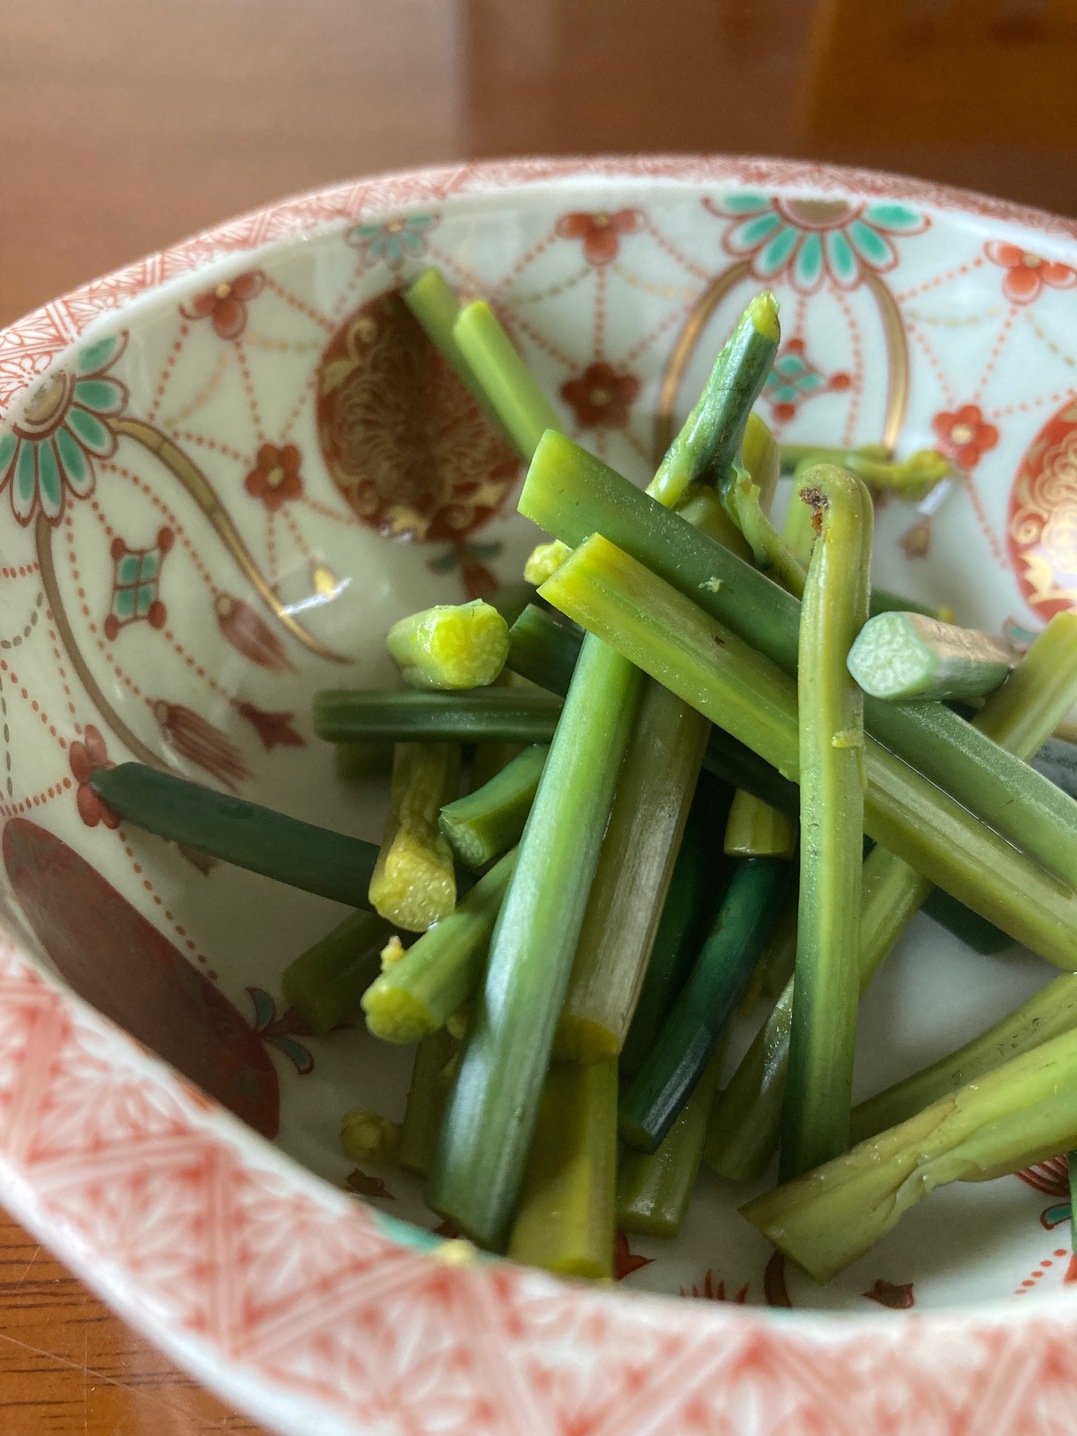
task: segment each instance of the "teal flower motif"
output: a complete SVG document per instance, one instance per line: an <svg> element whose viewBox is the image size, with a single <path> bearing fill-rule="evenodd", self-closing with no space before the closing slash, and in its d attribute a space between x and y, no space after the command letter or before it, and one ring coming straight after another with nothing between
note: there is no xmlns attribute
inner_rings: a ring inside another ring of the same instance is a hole
<svg viewBox="0 0 1077 1436"><path fill-rule="evenodd" d="M383 262L391 269L397 269L408 259L418 259L427 251L428 232L440 222L437 215L410 215L381 222L360 224L349 231L345 238L347 243L358 250L368 263Z"/></svg>
<svg viewBox="0 0 1077 1436"><path fill-rule="evenodd" d="M898 254L892 239L923 233L930 221L907 206L891 200L861 205L842 199L776 197L758 193L740 193L704 203L717 216L735 221L721 241L728 253L749 261L754 276L767 283L784 278L802 293L814 293L825 280L847 291L861 283L865 272L882 273L897 266Z"/></svg>
<svg viewBox="0 0 1077 1436"><path fill-rule="evenodd" d="M20 419L0 435L0 493L7 487L13 515L21 526L30 526L39 511L55 526L63 516L66 493L78 498L88 497L95 489L94 459L109 458L115 450L117 439L107 420L122 413L129 398L127 387L107 372L125 349L126 334L98 341L81 350L70 368L57 369L41 384Z"/></svg>

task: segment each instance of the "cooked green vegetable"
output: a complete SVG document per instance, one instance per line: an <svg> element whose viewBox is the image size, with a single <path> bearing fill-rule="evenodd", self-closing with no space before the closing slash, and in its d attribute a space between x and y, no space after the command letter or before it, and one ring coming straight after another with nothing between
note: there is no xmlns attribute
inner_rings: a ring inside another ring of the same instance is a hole
<svg viewBox="0 0 1077 1436"><path fill-rule="evenodd" d="M779 344L778 305L773 295L766 291L750 301L712 369L712 375L684 426L668 449L646 493L662 505L669 507L679 504L691 484L703 478L708 483L722 480L738 460L751 410L764 385Z"/></svg>
<svg viewBox="0 0 1077 1436"><path fill-rule="evenodd" d="M705 1159L720 1175L745 1182L759 1176L777 1145L780 1107L785 1083L793 986L790 982L766 1020L715 1107ZM1020 757L1035 751L1077 699L1077 613L1057 614L1037 638L1007 684L990 697L975 720L977 726ZM868 855L863 866L860 941L860 989L862 994L932 888L929 880L879 846Z"/></svg>
<svg viewBox="0 0 1077 1436"><path fill-rule="evenodd" d="M790 1038L789 1074L783 1107L780 1170L783 1177L797 1175L847 1148L859 987L858 949L864 819L863 696L846 668L850 647L867 616L873 517L871 499L860 479L832 465L809 468L797 482L795 497L812 508L819 529L809 565L801 612L798 676L801 859L794 996Z"/></svg>
<svg viewBox="0 0 1077 1436"><path fill-rule="evenodd" d="M452 912L456 901L456 881L451 848L438 827L438 816L443 805L455 797L459 783L459 748L451 744L399 743L394 759L390 800L381 847L370 882L369 900L377 913L405 930L422 932Z"/></svg>
<svg viewBox="0 0 1077 1436"><path fill-rule="evenodd" d="M475 991L481 979L483 962L516 858L515 848L501 859L464 897L457 908L424 933L399 960L386 967L367 988L361 1003L370 1033L384 1040L397 1043L416 1042L438 1030Z"/></svg>
<svg viewBox="0 0 1077 1436"><path fill-rule="evenodd" d="M954 474L953 466L946 456L935 450L919 450L903 460L894 460L890 450L883 446L871 445L851 449L820 447L804 444L782 444L780 450L782 472L791 472L806 463L824 463L842 466L873 487L917 493Z"/></svg>
<svg viewBox="0 0 1077 1436"><path fill-rule="evenodd" d="M640 673L603 644L585 642L551 746L491 943L485 983L445 1115L435 1164L428 1186L428 1203L484 1245L498 1247L504 1238L519 1189L535 1119L542 1076L546 1068L623 755L629 739L641 682Z"/></svg>
<svg viewBox="0 0 1077 1436"><path fill-rule="evenodd" d="M417 1044L401 1134L398 1159L403 1169L425 1178L432 1167L448 1089L442 1078L443 1072L458 1050L458 1042L444 1027Z"/></svg>
<svg viewBox="0 0 1077 1436"><path fill-rule="evenodd" d="M532 605L522 614L510 633L510 654L508 663L521 675L557 694L565 693L584 637L577 625L569 626L562 615L555 615ZM703 762L704 768L714 776L746 790L783 813L795 816L799 811L799 790L750 749L719 728L711 728Z"/></svg>
<svg viewBox="0 0 1077 1436"><path fill-rule="evenodd" d="M583 640L583 633L574 627L569 627L560 616L554 616L547 610L532 604L526 607L512 625L506 662L511 671L550 692L563 696L567 691Z"/></svg>
<svg viewBox="0 0 1077 1436"><path fill-rule="evenodd" d="M485 397L522 457L529 461L544 431L558 428L558 419L545 396L490 307L485 301L475 300L462 307L452 329L452 340Z"/></svg>
<svg viewBox="0 0 1077 1436"><path fill-rule="evenodd" d="M711 794L698 791L692 805L649 957L634 1014L621 1052L620 1071L623 1080L631 1080L652 1049L659 1030L696 959L710 919L710 898L722 876L715 873L707 839L707 825L704 810L710 804Z"/></svg>
<svg viewBox="0 0 1077 1436"><path fill-rule="evenodd" d="M700 1166L710 1110L718 1088L725 1044L720 1041L697 1084L664 1140L652 1155L626 1149L619 1162L617 1182L617 1224L622 1230L669 1238L675 1237L681 1228Z"/></svg>
<svg viewBox="0 0 1077 1436"><path fill-rule="evenodd" d="M554 1053L564 1059L586 1063L618 1056L634 1012L692 800L710 725L688 706L656 684L647 683L644 690L622 768L573 963L569 985L558 1024Z"/></svg>
<svg viewBox="0 0 1077 1436"><path fill-rule="evenodd" d="M727 855L752 856L792 856L796 846L797 829L791 818L744 788L734 795L724 838L724 849ZM778 446L769 429L756 415L752 415L746 431L743 455L760 517L768 516L779 472ZM711 536L725 542L721 534L712 532ZM760 562L760 554L752 546L756 561ZM751 532L746 530L745 537L750 540Z"/></svg>
<svg viewBox="0 0 1077 1436"><path fill-rule="evenodd" d="M561 710L560 700L547 693L497 686L449 694L396 689L376 690L328 690L314 695L314 729L318 736L329 741L350 743L371 739L411 740L429 742L548 742Z"/></svg>
<svg viewBox="0 0 1077 1436"><path fill-rule="evenodd" d="M991 1027L956 1050L854 1107L851 1118L851 1139L856 1144L915 1115L925 1107L1001 1065L1005 1061L1029 1051L1055 1036L1077 1029L1077 974L1062 974Z"/></svg>
<svg viewBox="0 0 1077 1436"><path fill-rule="evenodd" d="M652 1154L664 1139L699 1080L741 998L772 922L774 897L784 877L784 865L776 859L754 858L739 860L717 916L688 977L659 1032L654 1046L622 1097L618 1126L622 1141L635 1150Z"/></svg>
<svg viewBox="0 0 1077 1436"><path fill-rule="evenodd" d="M1010 651L987 635L910 612L886 612L873 617L863 627L849 653L849 670L865 693L890 701L977 698L996 690L1009 675L1015 661Z"/></svg>
<svg viewBox="0 0 1077 1436"><path fill-rule="evenodd" d="M796 848L796 830L787 814L778 810L745 790L739 790L733 797L724 837L724 851L727 856L767 856L791 858Z"/></svg>
<svg viewBox="0 0 1077 1436"><path fill-rule="evenodd" d="M799 608L796 600L759 572L654 503L620 475L560 435L547 434L540 445L520 496L520 512L575 546L597 533L628 553L789 674L795 672ZM1077 807L1067 795L1011 757L955 713L939 703L896 704L868 698L864 706L867 731L1018 848L1072 884L1077 884Z"/></svg>
<svg viewBox="0 0 1077 1436"><path fill-rule="evenodd" d="M386 646L406 683L413 688L443 690L474 688L492 684L502 670L508 651L508 625L497 609L480 599L461 605L440 605L403 617L391 627L386 638Z"/></svg>
<svg viewBox="0 0 1077 1436"><path fill-rule="evenodd" d="M787 775L798 772L798 724L794 684L771 663L626 554L597 534L578 549L543 587L543 596L750 746ZM864 744L867 779L865 830L879 842L1025 944L1067 971L1077 965L1077 893L1006 842L959 803L873 740ZM1021 783L1032 769L1013 763Z"/></svg>
<svg viewBox="0 0 1077 1436"><path fill-rule="evenodd" d="M534 798L547 753L545 745L531 745L513 759L483 786L443 807L439 819L440 828L460 862L475 871L481 871L486 865L518 843Z"/></svg>
<svg viewBox="0 0 1077 1436"><path fill-rule="evenodd" d="M725 507L750 546L755 566L766 573L798 600L803 593L805 577L804 570L791 547L778 532L768 518L760 501L759 489L749 471L738 467L721 491Z"/></svg>
<svg viewBox="0 0 1077 1436"><path fill-rule="evenodd" d="M547 1071L507 1251L510 1259L562 1275L610 1280L612 1276L616 1175L617 1062L606 1061L583 1066L554 1062Z"/></svg>
<svg viewBox="0 0 1077 1436"><path fill-rule="evenodd" d="M380 970L380 954L393 932L391 925L375 913L362 910L352 914L288 965L281 976L283 996L288 1006L296 1009L312 1032L320 1035L328 1032L341 1023L359 1015L363 993Z"/></svg>
<svg viewBox="0 0 1077 1436"><path fill-rule="evenodd" d="M742 1210L752 1224L819 1283L828 1280L866 1252L893 1228L904 1213L941 1185L960 1180L985 1180L1027 1168L1077 1144L1077 1029L1054 1038L980 1076L899 1125L864 1142L846 1154L748 1203Z"/></svg>
<svg viewBox="0 0 1077 1436"><path fill-rule="evenodd" d="M460 312L459 298L437 269L428 268L403 291L402 298L438 350L468 388L483 409L502 427L500 416L488 398L484 388L477 380L453 336L453 329Z"/></svg>
<svg viewBox="0 0 1077 1436"><path fill-rule="evenodd" d="M90 776L91 787L116 814L143 830L279 881L355 908L368 908L368 886L379 851L373 844L314 826L235 797L137 763L125 763L109 769L96 769Z"/></svg>

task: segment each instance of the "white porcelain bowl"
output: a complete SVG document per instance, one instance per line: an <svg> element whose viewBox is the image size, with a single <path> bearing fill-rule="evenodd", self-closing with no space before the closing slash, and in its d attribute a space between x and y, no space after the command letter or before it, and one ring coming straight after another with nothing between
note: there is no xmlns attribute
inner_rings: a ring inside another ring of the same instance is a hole
<svg viewBox="0 0 1077 1436"><path fill-rule="evenodd" d="M740 1195L707 1176L679 1241L621 1243L618 1290L580 1288L494 1261L466 1262L403 1175L350 1170L336 1145L340 1112L360 1103L400 1113L409 1059L351 1028L313 1039L279 1000L285 962L339 917L332 904L191 856L118 823L84 782L93 764L136 756L371 839L380 835L381 793L342 785L309 723L309 696L321 687L390 681L381 641L393 617L516 576L535 532L514 514L516 464L452 387L428 385L383 296L430 262L463 291L491 297L574 434L636 479L647 475L658 412L684 409L744 297L766 282L782 299L783 346L762 410L786 437L947 449L963 476L917 508L893 500L878 516L878 582L941 603L1021 645L1077 593L1077 225L1041 213L904 179L776 161L640 158L500 163L386 176L294 199L208 232L50 304L0 334L0 914L0 1165L5 1203L116 1308L225 1397L283 1433L449 1433L948 1433L1072 1431L1077 1399L1077 1311L1063 1166L936 1195L840 1280L822 1291L778 1261L734 1210ZM868 1092L963 1040L1043 982L1048 969L1023 953L981 958L920 917L864 1005L858 1086Z"/></svg>

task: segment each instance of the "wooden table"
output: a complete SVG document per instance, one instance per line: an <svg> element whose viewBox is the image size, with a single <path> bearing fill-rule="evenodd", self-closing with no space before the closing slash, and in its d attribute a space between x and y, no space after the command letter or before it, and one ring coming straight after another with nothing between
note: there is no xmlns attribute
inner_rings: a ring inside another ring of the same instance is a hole
<svg viewBox="0 0 1077 1436"><path fill-rule="evenodd" d="M752 152L811 157L900 170L1073 213L1077 208L1076 0L661 0L256 0L48 0L48 4L0 6L0 324L79 283L211 223L293 191L379 169L489 155L647 150ZM0 1423L7 1436L182 1436L258 1430L202 1392L107 1311L13 1223L0 1221Z"/></svg>

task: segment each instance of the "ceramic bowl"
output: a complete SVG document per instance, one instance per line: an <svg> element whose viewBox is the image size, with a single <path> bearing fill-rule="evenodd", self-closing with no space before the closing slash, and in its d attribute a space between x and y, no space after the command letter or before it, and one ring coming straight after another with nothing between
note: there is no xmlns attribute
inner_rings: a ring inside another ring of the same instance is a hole
<svg viewBox="0 0 1077 1436"><path fill-rule="evenodd" d="M897 178L775 161L641 158L489 164L381 177L291 200L199 236L52 303L0 334L0 823L0 1165L5 1203L116 1308L220 1394L282 1433L394 1433L758 1433L1063 1431L1077 1401L1077 1311L1063 1164L934 1197L840 1280L822 1291L780 1263L735 1212L737 1195L705 1175L684 1234L675 1244L619 1239L617 1289L585 1289L473 1255L445 1237L405 1177L351 1168L336 1145L340 1112L361 1102L399 1115L410 1057L348 1028L314 1039L279 999L283 963L337 920L338 909L125 828L86 784L92 765L136 757L373 839L380 835L382 793L343 784L310 727L309 698L318 688L390 681L381 641L390 621L408 609L482 593L518 571L535 532L514 514L515 461L456 387L429 374L389 295L426 263L494 302L574 435L638 479L647 475L657 425L683 410L745 296L765 283L782 299L783 343L762 410L784 437L945 448L961 475L916 507L892 501L878 515L878 579L1023 644L1077 593L1077 224L998 202ZM859 1087L867 1092L963 1040L1045 980L1044 965L1021 953L979 958L921 917L865 1002Z"/></svg>

